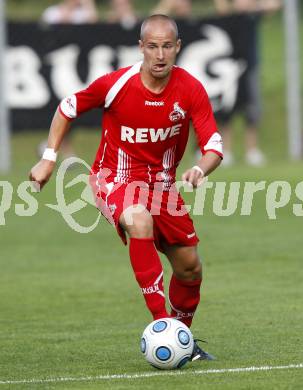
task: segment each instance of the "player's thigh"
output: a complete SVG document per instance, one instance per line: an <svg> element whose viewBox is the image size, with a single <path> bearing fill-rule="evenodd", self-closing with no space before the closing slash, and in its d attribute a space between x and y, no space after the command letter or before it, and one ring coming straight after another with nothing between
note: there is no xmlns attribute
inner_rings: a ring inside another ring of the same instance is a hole
<svg viewBox="0 0 303 390"><path fill-rule="evenodd" d="M193 222L188 213L181 195L173 189L174 190L163 193L160 215L153 214L154 226L154 235L156 248L164 253L164 245L169 246L189 247L198 245L199 239L196 233Z"/></svg>
<svg viewBox="0 0 303 390"><path fill-rule="evenodd" d="M164 247L164 252L169 261L176 276L182 279L197 279L202 277L202 264L197 250L197 246L189 246L169 245L165 244Z"/></svg>
<svg viewBox="0 0 303 390"><path fill-rule="evenodd" d="M119 223L122 227L128 234L131 238L147 238L153 236L153 219L149 211L141 204L136 204L129 207L122 212L119 218Z"/></svg>

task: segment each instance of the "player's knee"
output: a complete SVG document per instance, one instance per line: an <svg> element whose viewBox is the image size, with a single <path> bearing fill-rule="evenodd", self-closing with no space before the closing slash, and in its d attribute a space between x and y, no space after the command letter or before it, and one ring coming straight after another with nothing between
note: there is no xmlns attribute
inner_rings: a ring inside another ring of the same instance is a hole
<svg viewBox="0 0 303 390"><path fill-rule="evenodd" d="M135 238L143 238L152 237L153 235L153 221L152 217L149 212L145 209L138 212L136 209L136 212L132 213L132 218L131 223L125 223L125 217L122 225L128 233L130 237Z"/></svg>
<svg viewBox="0 0 303 390"><path fill-rule="evenodd" d="M194 280L201 279L202 277L202 266L200 261L199 258L196 259L186 267L186 273L189 279Z"/></svg>
<svg viewBox="0 0 303 390"><path fill-rule="evenodd" d="M181 279L194 280L202 279L202 265L199 257L197 253L192 253L187 256L186 260L183 265L179 271L180 277Z"/></svg>
<svg viewBox="0 0 303 390"><path fill-rule="evenodd" d="M202 279L202 265L199 258L198 258L197 262L191 269L191 275L193 280L200 279Z"/></svg>
<svg viewBox="0 0 303 390"><path fill-rule="evenodd" d="M153 235L153 221L151 216L150 215L146 216L141 216L139 215L134 218L134 222L131 233L132 233L132 237L141 238L152 237Z"/></svg>

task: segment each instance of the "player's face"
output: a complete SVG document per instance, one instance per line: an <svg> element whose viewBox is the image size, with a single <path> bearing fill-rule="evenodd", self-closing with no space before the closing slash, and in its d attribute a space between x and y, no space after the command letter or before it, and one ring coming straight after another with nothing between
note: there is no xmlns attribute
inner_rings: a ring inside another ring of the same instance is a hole
<svg viewBox="0 0 303 390"><path fill-rule="evenodd" d="M144 56L143 66L154 78L161 79L166 78L169 74L175 62L176 56L180 49L181 41L177 39L175 31L169 23L163 24L152 23L145 30L143 38L139 42L140 48Z"/></svg>

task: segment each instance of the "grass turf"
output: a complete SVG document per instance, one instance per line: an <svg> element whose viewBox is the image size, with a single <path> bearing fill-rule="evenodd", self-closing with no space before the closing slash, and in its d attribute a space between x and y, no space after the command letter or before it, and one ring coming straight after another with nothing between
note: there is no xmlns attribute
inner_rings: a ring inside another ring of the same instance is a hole
<svg viewBox="0 0 303 390"><path fill-rule="evenodd" d="M151 319L144 305L130 268L127 250L121 243L111 226L102 220L93 232L81 235L69 228L60 215L46 207L46 203L55 203L55 181L53 178L43 192L35 196L39 204L38 212L33 217L17 217L13 206L6 214L6 225L0 227L0 297L0 351L0 381L40 378L95 376L110 374L155 372L145 362L139 351L139 341L142 330ZM213 189L207 195L204 215L193 218L201 240L200 250L204 266L204 281L201 303L193 324L193 335L209 340L207 349L219 358L215 361L186 365L183 376L17 385L0 385L0 388L87 389L107 388L116 389L161 387L169 390L181 386L186 389L204 388L219 389L300 389L303 377L303 370L193 375L192 370L290 364L302 363L301 337L303 316L302 293L303 274L301 263L303 255L302 241L302 217L295 217L292 211L292 203L302 203L294 196L294 187L301 179L303 163L284 163L268 165L265 169L254 169L244 166L220 170L212 176L212 181L255 181L266 180L266 189L270 182L277 180L290 181L293 194L288 206L277 210L277 220L269 220L265 208L265 191L256 194L251 216L240 216L240 207L231 217L219 217L214 214L212 201ZM13 174L2 179L11 181L15 188L12 204L22 203L16 193L17 184L25 179L26 172L34 161L34 147L41 136L29 133L27 139L20 135L14 137L14 151L23 150L23 155L18 154ZM79 132L76 137L83 148L88 163L89 150L95 149L96 134ZM84 210L75 215L76 219L88 225L96 219L96 210L88 205ZM82 190L81 183L67 191L69 202L77 198ZM80 169L68 172L68 180L78 175ZM164 259L165 281L169 280L169 269ZM192 163L188 154L181 169ZM186 194L187 204L193 202L193 195Z"/></svg>

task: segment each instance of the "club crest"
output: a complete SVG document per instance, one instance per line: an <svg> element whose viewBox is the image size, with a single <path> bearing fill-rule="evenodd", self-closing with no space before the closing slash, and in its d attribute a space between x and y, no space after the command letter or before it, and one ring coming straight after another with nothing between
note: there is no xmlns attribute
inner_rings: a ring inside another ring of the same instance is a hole
<svg viewBox="0 0 303 390"><path fill-rule="evenodd" d="M186 111L185 111L179 106L179 102L175 102L173 106L173 110L169 115L169 119L173 122L180 120L185 118Z"/></svg>
<svg viewBox="0 0 303 390"><path fill-rule="evenodd" d="M108 207L110 211L110 212L113 216L117 208L116 204L109 204Z"/></svg>

